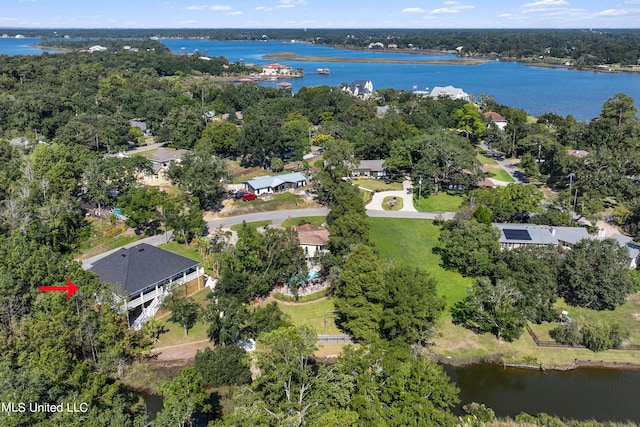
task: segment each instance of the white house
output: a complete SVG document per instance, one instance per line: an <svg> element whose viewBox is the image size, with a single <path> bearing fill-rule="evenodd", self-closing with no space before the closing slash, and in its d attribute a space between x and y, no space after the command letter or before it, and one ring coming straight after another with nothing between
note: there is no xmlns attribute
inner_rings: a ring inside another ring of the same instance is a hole
<svg viewBox="0 0 640 427"><path fill-rule="evenodd" d="M506 118L495 112L491 111L492 112L485 112L484 115L485 119L496 124L496 125L500 130L504 130L508 124L508 122Z"/></svg>
<svg viewBox="0 0 640 427"><path fill-rule="evenodd" d="M245 190L250 193L258 195L274 193L278 193L303 187L307 185L307 179L304 174L297 172L273 176L259 177L243 182Z"/></svg>
<svg viewBox="0 0 640 427"><path fill-rule="evenodd" d="M276 63L270 63L263 66L262 74L265 75L270 76L285 75L289 75L293 74L293 67Z"/></svg>
<svg viewBox="0 0 640 427"><path fill-rule="evenodd" d="M470 95L465 92L461 89L449 85L444 87L437 86L432 89L430 93L430 96L435 99L440 98L445 98L447 97L455 100L459 100L470 101Z"/></svg>
<svg viewBox="0 0 640 427"><path fill-rule="evenodd" d="M348 86L346 86L342 89L345 91L356 97L360 97L366 99L372 96L374 92L373 84L371 80L356 80Z"/></svg>

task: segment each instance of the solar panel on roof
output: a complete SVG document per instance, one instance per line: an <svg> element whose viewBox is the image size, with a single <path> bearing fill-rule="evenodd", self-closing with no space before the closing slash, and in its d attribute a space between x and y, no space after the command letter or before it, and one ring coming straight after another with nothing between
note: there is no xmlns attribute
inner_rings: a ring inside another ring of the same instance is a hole
<svg viewBox="0 0 640 427"><path fill-rule="evenodd" d="M529 241L532 240L528 230L514 229L503 229L503 232L507 240L525 240Z"/></svg>

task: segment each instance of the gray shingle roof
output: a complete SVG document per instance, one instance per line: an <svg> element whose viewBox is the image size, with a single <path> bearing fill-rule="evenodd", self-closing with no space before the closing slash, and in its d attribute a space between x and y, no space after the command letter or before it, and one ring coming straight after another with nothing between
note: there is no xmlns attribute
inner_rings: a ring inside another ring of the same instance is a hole
<svg viewBox="0 0 640 427"><path fill-rule="evenodd" d="M198 261L144 243L128 248L122 248L110 255L95 262L89 270L97 274L101 283L120 283L128 294L132 294L142 290L147 287L198 265Z"/></svg>

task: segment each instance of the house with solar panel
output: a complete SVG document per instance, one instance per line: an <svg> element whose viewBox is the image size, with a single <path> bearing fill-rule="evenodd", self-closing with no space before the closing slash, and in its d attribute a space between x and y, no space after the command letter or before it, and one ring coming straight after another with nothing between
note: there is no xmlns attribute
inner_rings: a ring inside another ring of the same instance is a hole
<svg viewBox="0 0 640 427"><path fill-rule="evenodd" d="M569 249L579 241L585 239L602 239L606 238L604 230L600 230L597 235L591 235L584 227L566 227L530 224L508 223L493 223L492 225L500 230L499 243L502 249L511 249L526 246L541 246L554 245ZM627 248L629 252L629 268L636 268L640 261L640 247L633 244L633 238L618 234L614 234L609 237L617 241L619 245Z"/></svg>
<svg viewBox="0 0 640 427"><path fill-rule="evenodd" d="M273 176L259 177L249 180L243 182L245 191L249 193L258 195L267 194L280 193L293 190L307 186L307 178L303 173L296 172Z"/></svg>

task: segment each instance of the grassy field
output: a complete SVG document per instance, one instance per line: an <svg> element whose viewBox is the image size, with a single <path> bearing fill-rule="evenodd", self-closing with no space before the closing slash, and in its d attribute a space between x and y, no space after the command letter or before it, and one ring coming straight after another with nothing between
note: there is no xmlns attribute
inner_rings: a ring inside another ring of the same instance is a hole
<svg viewBox="0 0 640 427"><path fill-rule="evenodd" d="M384 210L388 210L397 211L403 208L403 199L392 196L388 196L383 199L382 203L382 207ZM388 205L390 200L395 200L395 204L392 206Z"/></svg>
<svg viewBox="0 0 640 427"><path fill-rule="evenodd" d="M304 222L305 223L309 223L314 225L319 226L326 223L326 216L307 216L305 217L290 218L282 222L282 228L287 228L293 226L297 226Z"/></svg>
<svg viewBox="0 0 640 427"><path fill-rule="evenodd" d="M465 295L465 289L470 285L471 280L463 277L457 273L445 270L440 264L440 257L432 251L436 244L441 230L429 220L413 219L369 218L371 226L371 239L374 243L383 262L393 262L397 264L411 266L419 266L429 272L438 282L438 289L440 294L445 296L449 305L463 299Z"/></svg>
<svg viewBox="0 0 640 427"><path fill-rule="evenodd" d="M208 339L207 332L207 326L202 320L198 320L192 329L189 330L186 337L183 329L179 324L171 322L171 314L162 310L158 313L162 315L156 319L163 328L164 332L160 334L159 342L154 345L156 347L164 347L194 342ZM207 295L211 293L211 289L205 288L190 296L199 305L204 308L208 303Z"/></svg>
<svg viewBox="0 0 640 427"><path fill-rule="evenodd" d="M331 313L335 308L332 298L328 298L308 303L285 303L278 301L279 308L285 313L290 316L291 320L294 324L308 324L319 334L337 334L342 333L336 326L334 320L335 313Z"/></svg>
<svg viewBox="0 0 640 427"><path fill-rule="evenodd" d="M387 183L383 180L369 179L354 179L351 181L353 185L375 191L398 191L403 190L403 186L402 182L391 182Z"/></svg>
<svg viewBox="0 0 640 427"><path fill-rule="evenodd" d="M511 176L505 171L502 169L491 169L489 172L489 177L498 180L506 182L515 182Z"/></svg>
<svg viewBox="0 0 640 427"><path fill-rule="evenodd" d="M450 194L443 192L436 195L427 195L426 197L422 197L418 206L417 198L414 198L414 204L417 210L421 212L456 212L464 199L463 196Z"/></svg>
<svg viewBox="0 0 640 427"><path fill-rule="evenodd" d="M478 334L452 323L450 313L447 309L438 322L434 338L435 346L429 349L437 358L450 357L463 360L473 358L497 358L506 363L539 363L547 367L572 365L574 360L628 363L640 363L640 352L636 351L613 350L596 353L586 349L538 347L525 330L519 339L511 343L499 341L491 334ZM463 277L456 273L444 270L440 265L440 257L432 252L432 248L437 244L439 229L427 220L370 218L371 230L371 240L375 242L380 257L383 262L393 262L403 265L418 265L428 271L438 282L438 292L446 297L448 308L466 296L465 288L472 283L472 279ZM613 311L597 311L567 306L562 299L556 305L558 309L567 309L574 321L605 322L618 322L630 331L630 344L640 344L640 294L633 294L625 304ZM541 340L550 340L549 331L558 323L547 323L540 325L531 324L530 326Z"/></svg>
<svg viewBox="0 0 640 427"><path fill-rule="evenodd" d="M89 223L92 231L89 237L83 242L78 250L81 258L87 258L122 246L140 239L144 236L134 234L133 230L128 227L123 223L114 225L107 219L96 217L90 217L86 219Z"/></svg>

